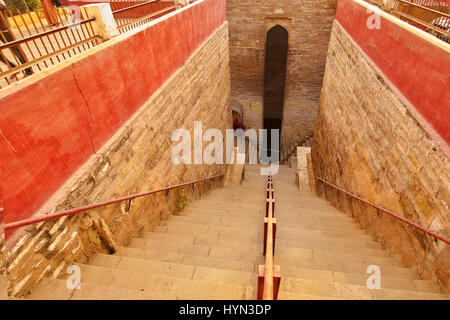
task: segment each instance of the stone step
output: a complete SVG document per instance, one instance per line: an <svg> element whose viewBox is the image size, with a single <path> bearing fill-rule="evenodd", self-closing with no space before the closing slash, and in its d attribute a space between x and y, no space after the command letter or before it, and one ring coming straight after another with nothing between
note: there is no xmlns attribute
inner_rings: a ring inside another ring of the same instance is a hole
<svg viewBox="0 0 450 320"><path fill-rule="evenodd" d="M292 188L297 187L294 185L288 188L281 188L275 189L274 196L276 203L281 208L287 212L297 212L301 210L306 210L314 212L329 212L330 214L339 213L342 215L345 215L336 208L326 201L316 196L302 195L304 194L295 190L297 194L292 194Z"/></svg>
<svg viewBox="0 0 450 320"><path fill-rule="evenodd" d="M330 260L319 258L310 259L306 257L297 257L290 255L282 255L276 254L274 258L275 264L283 266L283 270L289 270L293 272L298 268L303 269L312 269L346 273L367 274L367 269L371 264L348 261ZM382 276L397 278L416 279L416 274L413 269L389 265L384 265L380 266Z"/></svg>
<svg viewBox="0 0 450 320"><path fill-rule="evenodd" d="M259 208L261 205L260 201L250 202L247 201L243 202L235 201L237 202L230 202L230 200L224 199L221 197L214 198L209 196L196 201L189 204L189 207L196 207L194 208L203 207L211 207L209 208L219 207L228 209L234 209L238 208L243 209L250 209ZM264 193L260 200L264 202L265 198Z"/></svg>
<svg viewBox="0 0 450 320"><path fill-rule="evenodd" d="M243 233L252 234L256 236L263 234L263 227L247 228L243 226L238 227L236 226L207 225L205 224L192 223L188 223L177 221L167 221L167 227L169 228L171 227L188 229L193 231L197 233L212 232L216 233L237 234Z"/></svg>
<svg viewBox="0 0 450 320"><path fill-rule="evenodd" d="M277 236L279 239L302 240L309 236L312 240L317 239L324 239L326 238L332 240L344 240L359 241L372 242L374 241L371 236L366 234L361 230L329 230L319 229L297 228L292 228L280 225L280 227L277 223Z"/></svg>
<svg viewBox="0 0 450 320"><path fill-rule="evenodd" d="M276 205L275 217L284 219L287 221L295 220L297 218L313 218L323 220L321 219L332 221L343 221L357 225L352 218L341 212L320 211L316 211L309 209L299 209L295 211L291 210L286 212L279 211ZM238 218L253 220L260 219L265 213L265 208L263 203L258 212L250 212L246 211L242 212L231 212L224 208L207 208L189 209L188 207L183 211L176 215L187 216L209 216L207 217L218 216Z"/></svg>
<svg viewBox="0 0 450 320"><path fill-rule="evenodd" d="M392 258L386 257L382 257L349 253L329 251L325 251L316 249L296 248L288 247L281 247L276 247L276 254L281 257L293 257L293 259L299 259L326 260L331 262L338 261L356 263L365 263L369 265L373 264L385 266L385 265L398 266L402 266L400 262Z"/></svg>
<svg viewBox="0 0 450 320"><path fill-rule="evenodd" d="M177 241L168 241L153 239L136 238L132 238L129 247L149 250L153 250L173 252L184 254L199 256L205 256L205 257L209 255L210 247L206 245L197 245L189 243L184 243L183 240Z"/></svg>
<svg viewBox="0 0 450 320"><path fill-rule="evenodd" d="M122 287L153 292L162 294L190 299L202 298L207 299L216 298L243 299L254 290L257 282L257 277L255 273L211 268L196 266L191 278L187 279L179 277L162 276L158 274L154 274L152 268L146 268L150 261L143 259L134 259L134 265L129 265L125 268L121 268L119 264L116 269L103 267L94 265L80 265L81 271L84 281L92 283L98 283L103 285L108 284L118 287ZM202 294L196 293L193 298L189 293L189 288L193 291L199 290Z"/></svg>
<svg viewBox="0 0 450 320"><path fill-rule="evenodd" d="M330 245L335 244L339 245L352 246L360 248L378 249L380 248L380 244L372 240L368 241L359 239L356 243L353 239L331 238L324 236L322 236L319 240L316 235L312 236L308 234L301 234L301 232L294 236L289 234L280 236L277 232L277 240L284 240L306 242L311 243L316 242L325 245ZM240 229L239 231L226 233L212 232L209 231L204 233L213 238L221 240L233 240L243 242L262 243L263 239L262 233L255 234L254 232L249 232L243 233ZM152 231L156 233L164 233L177 235L190 236L194 237L199 234L198 232L181 227L169 226L156 226Z"/></svg>
<svg viewBox="0 0 450 320"><path fill-rule="evenodd" d="M283 267L282 272L283 276L291 278L311 280L315 280L351 284L355 285L366 286L368 278L371 274L350 273L336 272L324 270L301 268L295 268ZM428 280L418 280L410 278L401 278L382 276L381 281L381 288L386 289L396 289L437 293L441 293L439 286L434 281Z"/></svg>
<svg viewBox="0 0 450 320"><path fill-rule="evenodd" d="M182 292L184 288L179 288L179 286L186 287L190 283L192 290L195 290L199 283L202 285L209 284L213 286L222 285L226 285L255 288L257 283L257 277L256 273L245 272L201 267L195 267L193 275L191 279L183 279L175 277L169 277L151 274L151 271L113 269L89 265L79 265L85 282L108 284L115 286L166 294L179 297L180 290Z"/></svg>
<svg viewBox="0 0 450 320"><path fill-rule="evenodd" d="M133 248L145 248L146 242L144 239L149 239L175 242L174 247L182 247L187 244L214 246L239 249L242 249L246 251L259 252L262 250L262 241L260 244L229 240L220 240L215 237L215 235L211 236L208 234L200 234L195 237L182 236L174 234L158 233L149 232L144 234L144 238L142 239L134 240ZM384 258L392 264L399 265L398 261L389 257L388 257L386 252L382 250L368 249L360 249L353 247L334 245L330 248L330 244L322 245L314 245L313 243L295 242L287 240L279 239L276 243L277 252L289 250L302 249L309 249L316 253L316 255L328 255L332 258L336 253L337 250L341 256L347 254L347 257L359 257L361 261L365 257L371 258L374 257L373 260L380 258ZM152 249L160 250L155 245Z"/></svg>
<svg viewBox="0 0 450 320"><path fill-rule="evenodd" d="M233 284L246 287L251 287L255 290L257 286L258 276L256 272L246 272L213 268L211 268L196 266L192 280L200 280L214 282L222 283Z"/></svg>
<svg viewBox="0 0 450 320"><path fill-rule="evenodd" d="M361 273L365 273L369 265L374 264L378 264L382 265L382 270L387 272L390 276L393 272L396 277L400 272L402 277L406 276L412 270L403 268L395 268L394 264L398 264L397 261L389 258L363 256L351 254L342 254L336 255L336 253L316 250L303 250L296 248L281 248L277 252L275 259L280 264L284 266L288 265L292 265L316 269L314 268L324 269L329 268L334 271L343 271ZM251 262L259 261L262 265L264 260L261 254L256 252L234 248L229 248L217 247L211 246L208 257ZM170 242L149 240L151 241L150 247L147 246L147 241L142 242L141 248L151 248L153 245L154 251L160 251L182 253L186 253L184 249L179 249L183 245L176 241ZM207 257L203 254L194 254L192 255Z"/></svg>
<svg viewBox="0 0 450 320"><path fill-rule="evenodd" d="M223 233L208 231L206 233L218 239L230 240L234 240L246 242L260 243L263 238L262 234L252 232L243 234L241 230L235 232ZM162 233L177 234L187 236L192 236L199 235L197 231L187 229L182 227L170 226L157 226L153 228L153 232Z"/></svg>
<svg viewBox="0 0 450 320"><path fill-rule="evenodd" d="M249 218L264 217L265 213L265 208L263 203L257 210L253 209L245 210L241 209L235 210L231 210L226 208L220 207L215 208L213 207L204 206L195 208L193 207L186 207L181 214L184 215L197 214L207 214L211 216L217 215L218 216L229 216L244 217Z"/></svg>
<svg viewBox="0 0 450 320"><path fill-rule="evenodd" d="M283 212L292 214L299 213L304 214L329 216L348 217L347 215L341 212L326 202L320 199L319 203L312 202L313 198L307 200L300 198L295 200L299 203L292 204L293 199L290 199L290 203L285 203L275 192L275 202L276 214L279 212ZM253 213L265 210L265 203L266 199L264 196L258 203L252 204L247 204L232 202L236 200L230 200L222 202L207 199L191 203L186 206L185 211L210 211L218 214L223 213L236 211L243 212L248 214L248 212Z"/></svg>
<svg viewBox="0 0 450 320"><path fill-rule="evenodd" d="M255 272L256 268L254 263L245 261L239 261L217 258L182 254L174 252L170 252L154 250L149 250L125 247L119 247L116 255L135 258L153 260L176 263L197 266L220 269L249 272Z"/></svg>
<svg viewBox="0 0 450 320"><path fill-rule="evenodd" d="M120 287L116 287L109 285L100 285L96 283L86 282L82 281L80 289L68 289L66 280L48 278L44 278L34 290L25 298L35 300L148 300L152 299L165 300L169 300L176 299L176 296L168 294L150 292Z"/></svg>
<svg viewBox="0 0 450 320"><path fill-rule="evenodd" d="M328 241L327 242L321 241L317 241L311 242L282 239L276 239L276 247L299 248L312 249L335 252L352 253L371 256L385 257L389 257L388 253L385 250L379 249L375 246L372 248L356 246L352 243L345 244L337 243L338 244ZM381 244L379 247L381 248Z"/></svg>
<svg viewBox="0 0 450 320"><path fill-rule="evenodd" d="M212 192L205 197L200 200L212 201L213 200L219 202L225 202L228 200L235 200L246 199L246 204L251 205L259 205L260 201L265 199L264 196L264 192L266 189L263 184L260 184L258 189L252 186L245 187L245 184L233 189L231 188L220 189L216 189L217 191Z"/></svg>
<svg viewBox="0 0 450 320"><path fill-rule="evenodd" d="M186 279L191 279L195 268L194 266L168 262L153 260L138 259L130 257L126 257L117 255L95 254L89 260L89 265L102 267L106 268L139 271L148 272L158 276L176 277Z"/></svg>
<svg viewBox="0 0 450 320"><path fill-rule="evenodd" d="M262 256L262 252L238 247L231 248L229 247L224 247L204 245L186 244L181 240L177 241L175 240L171 241L157 240L153 239L133 238L130 247L148 250L154 250L179 253L197 256L210 257L243 261L248 261L253 262L260 259Z"/></svg>
<svg viewBox="0 0 450 320"><path fill-rule="evenodd" d="M281 287L283 291L307 295L323 296L328 297L335 297L341 299L371 300L388 299L392 299L393 296L397 299L442 299L446 297L442 294L393 289L377 289L369 290L366 286L362 286L333 282L320 281L316 280L295 279L286 277L282 279L280 287Z"/></svg>
<svg viewBox="0 0 450 320"><path fill-rule="evenodd" d="M347 228L333 229L325 230L327 229L311 226L313 227L303 226L293 227L277 224L277 236L280 235L280 238L284 237L288 237L291 235L296 235L300 232L304 235L318 236L319 237L323 235L333 238L340 238L373 241L370 235L364 234L362 230L358 229L351 229ZM167 227L173 227L184 228L196 231L197 233L210 232L227 233L231 231L234 232L251 233L260 234L263 230L263 222L258 225L253 225L243 224L239 226L227 226L211 224L206 224L180 221L184 218L174 218L167 221Z"/></svg>
<svg viewBox="0 0 450 320"><path fill-rule="evenodd" d="M288 292L285 291L280 289L278 296L278 300L346 300L342 298L333 297L319 296L311 295L307 295L302 293Z"/></svg>
<svg viewBox="0 0 450 320"><path fill-rule="evenodd" d="M143 235L143 239L151 239L169 241L177 241L181 239L186 243L191 243L200 245L204 245L217 246L231 248L240 248L252 251L258 250L262 250L263 242L259 243L246 242L242 241L218 239L216 233L202 233L195 236L181 236L176 234L162 233L152 232L148 232Z"/></svg>
<svg viewBox="0 0 450 320"><path fill-rule="evenodd" d="M262 219L260 216L256 217L242 217L219 215L197 214L190 213L188 214L174 215L170 216L168 220L204 224L215 224L229 226L239 226L243 225L256 226L260 227ZM291 227L312 226L333 228L337 229L348 228L361 230L358 224L348 221L339 219L339 217L335 218L330 218L311 216L306 215L291 217L281 217L276 214L277 221L281 224Z"/></svg>

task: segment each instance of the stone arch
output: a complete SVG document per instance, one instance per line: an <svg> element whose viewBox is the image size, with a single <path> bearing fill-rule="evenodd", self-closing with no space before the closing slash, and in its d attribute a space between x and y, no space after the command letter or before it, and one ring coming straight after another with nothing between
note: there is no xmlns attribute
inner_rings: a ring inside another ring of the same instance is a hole
<svg viewBox="0 0 450 320"><path fill-rule="evenodd" d="M281 135L285 89L288 48L288 33L287 29L278 24L268 30L266 37L265 59L264 80L263 107L263 127L268 130L279 129ZM268 144L270 147L270 133L268 136Z"/></svg>

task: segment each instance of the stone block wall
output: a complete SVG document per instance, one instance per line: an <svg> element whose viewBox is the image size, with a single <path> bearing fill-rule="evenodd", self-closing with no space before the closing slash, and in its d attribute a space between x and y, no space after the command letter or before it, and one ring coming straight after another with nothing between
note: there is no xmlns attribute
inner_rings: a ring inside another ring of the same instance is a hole
<svg viewBox="0 0 450 320"><path fill-rule="evenodd" d="M207 177L226 171L225 165L175 165L171 160L171 151L176 142L171 142L172 131L178 128L185 128L193 133L194 121L203 121L203 130L214 128L224 131L232 126L228 40L228 26L225 22L204 41L185 62L151 97L58 191L43 207L42 211L58 211L164 187ZM22 237L8 253L7 266L9 281L9 295L23 296L44 277L59 277L73 261L85 263L93 252L112 252L115 245L126 245L132 237L137 236L184 206L186 202L200 196L211 188L223 184L223 178L133 200L130 204L126 202L31 226L25 227L26 236ZM112 240L107 236L112 233Z"/></svg>
<svg viewBox="0 0 450 320"><path fill-rule="evenodd" d="M307 155L311 153L311 148L309 147L297 147L296 151L297 163L297 173L296 171L298 181L299 191L302 192L311 192L311 189L309 181L309 176L307 160Z"/></svg>
<svg viewBox="0 0 450 320"><path fill-rule="evenodd" d="M288 51L285 96L282 126L282 143L289 144L308 135L312 132L317 109L325 64L326 55L332 23L335 15L336 5L336 0L308 0L304 1L272 0L261 2L246 0L227 0L227 18L229 22L230 42L230 62L232 85L232 103L241 105L244 109L243 116L245 126L252 128L259 129L263 127L263 97L266 35L269 30L278 24L285 28L288 32Z"/></svg>
<svg viewBox="0 0 450 320"><path fill-rule="evenodd" d="M450 162L438 143L424 129L410 111L411 107L384 75L344 30L336 20L333 26L318 113L315 124L312 154L315 178L320 177L367 200L448 238L450 237ZM373 209L317 181L317 193L331 201L333 205L352 215L368 233L384 245L391 254L401 259L405 266L415 267L419 276L423 279L436 278L444 290L450 291L450 246Z"/></svg>

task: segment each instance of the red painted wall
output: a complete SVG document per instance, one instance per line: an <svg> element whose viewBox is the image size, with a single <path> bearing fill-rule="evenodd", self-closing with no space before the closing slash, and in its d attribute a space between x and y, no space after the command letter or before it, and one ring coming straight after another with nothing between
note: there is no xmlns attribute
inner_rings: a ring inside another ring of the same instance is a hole
<svg viewBox="0 0 450 320"><path fill-rule="evenodd" d="M4 221L8 223L29 217L97 150L119 129L122 125L164 82L172 73L180 67L200 44L215 30L224 23L226 14L226 0L205 0L165 20L58 71L38 81L20 83L20 90L10 87L0 93L0 163L2 167L0 178L5 210Z"/></svg>
<svg viewBox="0 0 450 320"><path fill-rule="evenodd" d="M339 0L337 9L336 18L346 31L361 48L373 61L397 88L411 103L448 145L450 141L450 54L437 46L399 26L388 20L381 18L381 29L368 29L366 25L367 18L372 14L367 13L367 9L350 0Z"/></svg>

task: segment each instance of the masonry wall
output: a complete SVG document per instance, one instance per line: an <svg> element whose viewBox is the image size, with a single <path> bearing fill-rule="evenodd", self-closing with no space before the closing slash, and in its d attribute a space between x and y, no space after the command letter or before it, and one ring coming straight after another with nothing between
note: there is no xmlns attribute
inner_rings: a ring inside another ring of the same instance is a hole
<svg viewBox="0 0 450 320"><path fill-rule="evenodd" d="M341 25L340 20L334 22L328 53L319 109L315 125L312 149L312 158L315 178L320 177L367 200L448 238L450 234L450 220L449 211L450 161L428 125L425 130L414 107L391 81L388 68L380 69L357 44L366 40L371 50L377 51L373 38L362 38L356 43ZM424 279L436 278L445 290L450 291L450 250L449 246L426 235L343 194L316 181L318 193L330 200L332 204L350 214L394 256L399 257L406 266L416 267L418 275ZM419 53L412 58L416 63L415 68L409 71L415 74L426 73L419 57L427 52L426 46L434 44L426 43L414 50ZM437 89L433 94L440 96L441 102L431 108L449 110L449 100ZM441 49L441 70L450 67L450 55ZM388 20L382 20L382 29L374 32L389 34ZM408 40L402 34L410 31L397 27L396 38ZM409 56L396 55L399 60L390 59L388 64L402 63L401 59ZM395 52L395 42L391 42L391 53ZM445 81L445 77L437 77L435 81ZM412 78L409 82L412 86L417 79ZM435 68L430 67L429 72L435 72ZM441 84L436 83L436 88L440 88ZM368 16L365 10L360 13ZM427 56L421 57L428 62ZM427 94L426 88L421 94Z"/></svg>
<svg viewBox="0 0 450 320"><path fill-rule="evenodd" d="M177 68L130 117L102 146L93 141L95 153L63 183L61 187L48 198L38 211L38 215L50 211L58 211L164 187L207 177L225 172L225 165L175 165L171 159L171 151L177 142L171 142L171 133L179 127L193 131L194 121L202 121L203 129L216 128L223 131L231 127L230 80L229 70L228 27L220 10L222 1L208 0L197 2L197 6L208 4L213 7L199 7L197 13L206 13L209 17L204 27L218 25L183 62L176 64ZM126 245L131 238L139 235L212 188L222 184L221 178L203 183L126 202L31 226L16 231L9 239L14 244L7 252L7 270L10 283L8 292L15 296L22 296L34 287L44 276L57 277L65 273L68 266L74 261L84 263L93 252L113 252L116 245ZM185 26L193 33L184 45L180 38L178 43L183 49L202 27L196 18L195 10L186 14L191 24ZM121 97L122 88L117 88L117 97L107 100L111 103L119 99L118 108L126 108L130 92ZM161 52L168 42L174 39L151 37L153 45L160 46ZM136 55L146 55L146 46L129 44L128 51L136 49ZM144 27L136 33L140 40L147 35L155 35L150 27ZM85 68L94 79L99 76L98 72L108 72L103 68ZM166 59L174 58L181 59L174 51L171 57L170 50L166 52ZM160 70L174 62L166 61L156 67ZM149 51L146 62L150 63L153 52ZM89 89L90 94L95 96L96 90L95 86ZM93 111L97 105L91 99L90 105ZM129 77L124 69L124 74L109 76ZM100 50L94 55L104 55L106 51ZM180 26L175 19L171 27ZM145 72L140 66L135 65L139 72ZM219 11L209 15L208 10ZM145 80L149 75L141 75ZM109 117L105 112L102 117Z"/></svg>
<svg viewBox="0 0 450 320"><path fill-rule="evenodd" d="M103 145L170 76L185 63L188 58L209 35L225 22L225 0L204 0L153 21L149 27L134 30L102 44L70 61L62 63L48 71L34 75L21 82L0 91L0 157L3 168L0 172L0 180L5 187L3 193L5 212L5 224L29 217L36 213L49 198L90 157L96 154Z"/></svg>
<svg viewBox="0 0 450 320"><path fill-rule="evenodd" d="M288 49L286 83L282 129L282 142L286 144L295 143L312 132L319 99L327 49L332 24L335 14L336 0L308 0L304 1L272 0L258 2L247 0L227 0L227 18L229 22L230 42L230 62L232 85L232 98L233 104L241 105L243 109L244 125L251 128L262 129L263 121L264 61L265 57L266 34L270 29L278 24L288 30Z"/></svg>

